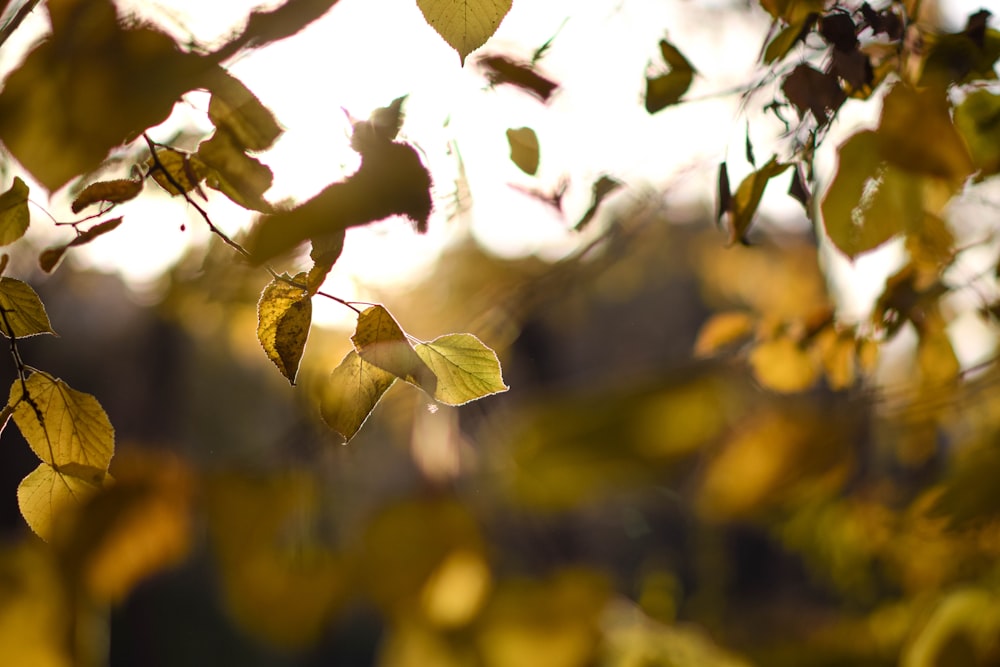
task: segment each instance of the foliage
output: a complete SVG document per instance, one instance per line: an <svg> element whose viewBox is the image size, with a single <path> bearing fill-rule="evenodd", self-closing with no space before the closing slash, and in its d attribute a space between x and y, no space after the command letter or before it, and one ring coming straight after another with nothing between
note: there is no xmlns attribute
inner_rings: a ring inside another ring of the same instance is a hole
<svg viewBox="0 0 1000 667"><path fill-rule="evenodd" d="M149 182L194 209L236 264L268 277L253 305L263 357L306 396L336 441L354 442L377 409L402 421L401 400L422 401L431 411L412 410L412 442L426 442L429 415L508 391L498 355L483 339L510 343L532 310L563 312L581 284L596 293L619 270L612 291L624 293L676 264L696 275L706 303L716 309L694 338L695 370L610 390L604 385L497 409L504 427L468 478L438 472L413 449L422 489L356 518L342 540L332 529L331 490L306 466L260 472L202 469L175 456L116 449L115 430L99 399L26 362L24 339L56 332L38 294L25 280L0 276L0 330L9 341L15 376L1 420L13 422L40 463L15 490L23 520L47 545L28 540L0 552L0 580L20 581L0 603L0 641L20 664L96 664L104 660L99 640L80 636L146 579L192 557L203 516L226 610L253 637L293 652L317 643L331 622L359 600L375 608L386 628L380 660L383 665L790 664L993 664L999 654L1000 606L996 584L997 537L995 363L963 368L951 330L955 294L980 288L956 269L966 256L993 243L974 239L950 213L1000 172L996 75L1000 36L982 10L958 33L938 33L921 18L919 1L886 3L759 0L772 25L758 59L762 79L738 91L748 124L745 153L752 169L732 191L729 159L719 165L717 215L729 246L688 237L682 250L660 243L649 212L637 206L624 220L606 221L607 199L628 186L608 173L590 183L590 205L568 232L581 238L581 250L538 272L473 258L487 290L458 270L428 283L467 308L478 298L484 331L415 339L383 304L353 303L326 291L324 282L343 250L347 230L398 215L426 233L436 197L422 153L404 138L404 96L351 123L350 146L360 158L356 171L295 206L266 198L275 174L257 155L271 149L284 131L279 119L227 68L240 54L295 35L336 5L336 0L293 0L249 15L244 27L213 48L177 44L162 28L124 20L111 0L31 0L14 9L0 36L3 45L28 11L46 8L52 32L8 74L0 95L0 139L20 175L0 197L0 246L18 243L32 227L28 179L52 195L70 183L72 214L96 213L54 226L73 229L74 237L38 253L38 269L53 274L68 253L120 228L119 205L147 195ZM731 563L647 563L629 602L618 580L592 563L536 569L514 566L493 550L507 512L614 512L623 492L647 501L655 490L678 495L699 556L731 526L751 525L787 553L839 604L816 611L833 620L794 619L786 638L758 628L771 621L722 582ZM855 259L901 239L908 260L887 280L866 321L848 320L826 285L819 254ZM492 37L513 5L509 0L416 1L428 25L458 53L461 64ZM508 85L545 105L562 87L541 70L554 36L527 59L505 54L482 54L474 63L490 86ZM668 71L645 74L644 110L657 115L688 102L699 70L672 41L661 39L657 51ZM791 170L791 190L822 249L757 223L766 189ZM212 129L193 148L153 141L149 133L192 90L210 94L204 120ZM833 173L822 171L843 108L863 100L878 101L878 122L839 141ZM358 317L353 334L336 347L312 322L315 300L335 301ZM244 239L225 234L198 201L221 195L258 217ZM526 175L538 178L543 135L526 126L506 130L511 161ZM879 358L914 336L901 379L906 389L878 404L892 369ZM748 125L772 121L784 129L767 161L757 167ZM527 192L561 212L567 183ZM699 595L686 599L673 569L693 569ZM980 293L982 317L995 326L1000 300ZM483 502L463 500L460 481L482 484ZM421 399L396 399L397 379L418 389ZM440 442L462 441L455 421ZM953 409L968 399L977 408L965 415Z"/></svg>

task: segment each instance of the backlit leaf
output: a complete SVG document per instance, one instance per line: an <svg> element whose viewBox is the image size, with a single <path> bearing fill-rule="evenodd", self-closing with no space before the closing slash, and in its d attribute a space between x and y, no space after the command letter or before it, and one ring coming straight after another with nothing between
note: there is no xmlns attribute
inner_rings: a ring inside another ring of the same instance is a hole
<svg viewBox="0 0 1000 667"><path fill-rule="evenodd" d="M441 402L450 405L460 405L493 394L506 391L510 388L503 382L500 364L495 352L471 334L450 334L439 337L428 343L422 343L415 346L416 353L433 372L437 379L437 386L433 396Z"/></svg>
<svg viewBox="0 0 1000 667"><path fill-rule="evenodd" d="M776 157L772 157L764 166L748 175L740 184L733 196L732 203L733 216L730 243L744 240L755 216L765 189L769 180L783 173L790 167L792 163L779 163Z"/></svg>
<svg viewBox="0 0 1000 667"><path fill-rule="evenodd" d="M536 174L539 163L539 142L536 134L531 128L524 127L513 129L507 129L506 134L510 148L510 158L519 169L530 175Z"/></svg>
<svg viewBox="0 0 1000 667"><path fill-rule="evenodd" d="M434 28L443 39L458 52L462 65L469 53L483 45L493 35L512 6L512 0L417 0L417 4L429 25Z"/></svg>
<svg viewBox="0 0 1000 667"><path fill-rule="evenodd" d="M695 343L694 350L695 355L700 357L709 356L724 348L746 339L753 333L755 326L754 318L748 313L736 311L717 313L702 325Z"/></svg>
<svg viewBox="0 0 1000 667"><path fill-rule="evenodd" d="M412 347L406 335L389 312L381 304L368 308L359 315L357 329L352 338L355 348L362 359L404 380L420 387L432 396L436 394L437 379L432 371Z"/></svg>
<svg viewBox="0 0 1000 667"><path fill-rule="evenodd" d="M602 175L592 184L592 191L591 204L578 222L574 225L574 229L578 231L582 230L592 221L605 198L624 185L616 179L606 175Z"/></svg>
<svg viewBox="0 0 1000 667"><path fill-rule="evenodd" d="M12 334L17 338L41 334L55 334L44 307L37 294L28 284L16 279L3 277L0 280L0 309L4 310L5 318L0 320L0 333L10 338ZM4 323L4 319L11 329Z"/></svg>
<svg viewBox="0 0 1000 667"><path fill-rule="evenodd" d="M383 395L396 380L394 375L363 360L353 349L345 357L331 375L321 394L321 414L326 424L348 441L357 433Z"/></svg>
<svg viewBox="0 0 1000 667"><path fill-rule="evenodd" d="M169 147L158 147L156 151L156 159L150 157L146 164L151 176L158 185L172 195L176 196L198 188L200 183L205 177L205 166L199 157Z"/></svg>
<svg viewBox="0 0 1000 667"><path fill-rule="evenodd" d="M225 194L232 201L245 208L269 214L274 211L273 206L263 198L263 194L272 186L273 174L269 168L244 152L234 141L233 135L226 131L220 130L210 139L201 143L195 156L204 166L204 174L206 185Z"/></svg>
<svg viewBox="0 0 1000 667"><path fill-rule="evenodd" d="M73 212L77 213L94 203L101 202L107 202L117 204L133 199L142 191L144 183L140 180L120 179L101 181L89 184L74 199L71 206Z"/></svg>
<svg viewBox="0 0 1000 667"><path fill-rule="evenodd" d="M209 104L208 115L215 128L230 133L243 150L260 151L268 149L282 133L282 129L273 115L241 81L221 69L208 86L212 93Z"/></svg>
<svg viewBox="0 0 1000 667"><path fill-rule="evenodd" d="M661 53L665 61L670 68L669 73L653 77L646 77L646 84L645 107L648 113L653 114L671 105L676 104L687 91L693 80L696 70L677 48L665 40L661 40L659 44Z"/></svg>
<svg viewBox="0 0 1000 667"><path fill-rule="evenodd" d="M262 292L258 305L258 322L257 333L258 339L267 356L287 379L293 385L310 330L312 313L312 302L308 290L291 285L285 280L275 278ZM304 272L294 277L295 282L303 282L307 276Z"/></svg>
<svg viewBox="0 0 1000 667"><path fill-rule="evenodd" d="M40 459L65 473L84 476L107 470L114 451L114 430L105 412L94 396L73 389L61 380L36 371L28 377L25 383L28 395L25 399L21 381L15 381L11 387L9 403L15 406L13 414L14 421L31 448Z"/></svg>
<svg viewBox="0 0 1000 667"><path fill-rule="evenodd" d="M18 506L28 526L45 541L51 541L53 537L53 527L58 517L63 513L79 507L101 489L101 479L86 479L67 474L46 463L41 463L37 468L26 476L20 483L17 490Z"/></svg>
<svg viewBox="0 0 1000 667"><path fill-rule="evenodd" d="M760 384L774 391L785 393L792 393L802 391L814 385L819 378L820 368L808 351L801 348L799 344L787 337L782 336L773 340L763 342L756 346L749 356L749 360L754 376Z"/></svg>
<svg viewBox="0 0 1000 667"><path fill-rule="evenodd" d="M40 268L47 273L52 271L69 248L84 245L101 236L117 228L123 220L119 217L101 222L91 227L66 244L49 248L41 253L39 259Z"/></svg>
<svg viewBox="0 0 1000 667"><path fill-rule="evenodd" d="M9 245L23 236L29 226L30 214L28 207L28 200L29 188L19 177L15 177L10 189L0 195L0 246Z"/></svg>

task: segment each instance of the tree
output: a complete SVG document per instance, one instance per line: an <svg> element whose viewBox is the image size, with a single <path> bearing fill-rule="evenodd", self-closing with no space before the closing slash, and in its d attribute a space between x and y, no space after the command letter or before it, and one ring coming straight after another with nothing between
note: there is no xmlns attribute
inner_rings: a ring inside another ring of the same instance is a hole
<svg viewBox="0 0 1000 667"><path fill-rule="evenodd" d="M305 202L285 206L265 197L275 175L258 158L283 132L279 118L226 68L240 53L290 38L333 8L337 0L294 0L251 13L242 29L218 46L179 45L158 26L129 22L108 0L6 3L3 46L30 12L46 9L52 30L6 77L0 96L0 133L14 177L0 200L0 244L18 243L33 224L28 181L72 202L74 238L39 251L31 279L66 270L62 258L121 226L120 206L157 188L185 201L218 240L203 267L206 285L226 271L242 272L229 306L254 310L263 355L328 429L326 439L370 446L410 433L414 454L378 450L417 473L400 497L375 492L388 461L326 477L310 465L212 468L188 456L129 447L116 457L115 430L98 397L78 390L28 359L26 340L59 330L27 280L0 277L0 329L9 341L15 375L4 411L41 463L17 487L19 509L32 532L0 553L12 594L0 603L0 640L18 664L102 664L109 658L98 627L145 582L191 559L210 559L223 607L252 640L293 652L313 647L359 604L378 610L380 664L936 664L992 664L1000 656L996 558L994 359L963 366L953 332L959 312L976 310L991 333L998 313L992 226L973 226L954 211L991 188L999 171L996 71L1000 41L986 10L970 15L963 30L944 33L923 20L920 0L888 3L760 0L771 24L759 57L759 79L736 91L749 118L744 154L752 171L732 190L727 160L718 165L716 219L724 238L660 224L672 214L654 199L614 210L607 200L628 187L611 173L589 182L590 205L566 230L581 237L580 249L552 265L499 261L474 248L455 249L421 288L426 296L447 282L436 316L410 308L351 302L323 288L351 229L401 215L423 234L436 202L422 153L402 139L404 96L351 123L358 170ZM543 68L558 34L525 56L479 53L511 8L510 0L417 1L426 21L489 86L510 86L546 105L561 87ZM537 355L536 384L553 381L560 362L587 375L591 390L511 394L459 429L454 407L508 391L497 354L474 333L447 333L422 342L404 331L399 322L469 321L446 301L484 315L473 330L516 361L518 349ZM849 320L828 287L822 257L856 258L901 240L908 259L886 282L866 321ZM644 110L659 115L687 103L699 64L662 38L645 79ZM208 91L211 128L191 152L149 136L184 95ZM803 209L803 233L784 232L758 219L766 187L783 175ZM662 298L676 305L671 339L684 338L698 360L681 366L651 342L664 317L645 306ZM244 238L226 235L199 201L222 196L260 216ZM348 342L311 329L315 299L335 301L358 315ZM507 130L511 161L527 175L537 174L543 137L527 126ZM842 109L865 100L878 102L878 122L831 147ZM512 515L555 542L574 538L565 562L518 546L523 532ZM471 467L433 460L435 442L461 449L467 437L480 448ZM325 368L302 363L310 335L341 353ZM780 129L759 167L749 124ZM561 213L567 182L524 192ZM606 545L586 534L603 523L622 523L622 535ZM0 273L22 265L23 241L0 261ZM592 314L583 326L567 326L575 298ZM381 415L405 423L362 428L382 401ZM601 302L599 294L629 295L627 312ZM342 505L353 493L373 505L356 514ZM986 254L990 269L969 275L964 265ZM399 380L416 387L405 400L388 391ZM836 168L825 174L819 154L836 149ZM206 288L174 285L180 300ZM576 357L567 338L595 348ZM433 407L414 414L403 400ZM227 420L222 399L210 413ZM624 387L605 380L612 368Z"/></svg>

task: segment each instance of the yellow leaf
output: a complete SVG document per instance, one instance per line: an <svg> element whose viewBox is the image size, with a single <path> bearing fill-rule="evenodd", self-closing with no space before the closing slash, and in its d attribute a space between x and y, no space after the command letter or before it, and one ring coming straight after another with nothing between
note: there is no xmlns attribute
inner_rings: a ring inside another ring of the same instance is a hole
<svg viewBox="0 0 1000 667"><path fill-rule="evenodd" d="M80 662L73 659L71 645L64 638L78 620L72 608L59 564L52 550L34 540L23 540L16 542L8 540L0 551L0 581L5 582L4 591L0 598L0 645L4 663L8 665L29 665L33 667L70 667Z"/></svg>
<svg viewBox="0 0 1000 667"><path fill-rule="evenodd" d="M513 0L417 0L417 4L429 25L453 48L458 52L462 65L469 54L484 44L495 33L501 22L511 8Z"/></svg>
<svg viewBox="0 0 1000 667"><path fill-rule="evenodd" d="M951 342L943 326L933 326L920 333L917 352L917 359L922 379L929 384L941 384L955 380L960 370L960 365Z"/></svg>
<svg viewBox="0 0 1000 667"><path fill-rule="evenodd" d="M0 318L0 333L8 337L12 336L19 338L41 334L55 334L52 328L44 307L37 294L28 284L12 278L2 277L0 281L0 307L5 313L6 325L4 319Z"/></svg>
<svg viewBox="0 0 1000 667"><path fill-rule="evenodd" d="M36 371L26 379L27 398L20 381L15 381L11 388L9 403L14 406L13 419L30 447L40 459L67 474L90 477L107 470L114 451L114 431L104 410L93 396L73 389L61 380Z"/></svg>
<svg viewBox="0 0 1000 667"><path fill-rule="evenodd" d="M362 359L404 380L420 387L432 396L436 394L437 379L432 371L415 351L405 334L388 311L381 304L367 308L359 317L356 331L352 338L355 348Z"/></svg>
<svg viewBox="0 0 1000 667"><path fill-rule="evenodd" d="M792 165L788 163L780 164L775 156L766 164L743 179L733 196L731 202L733 214L730 243L734 243L744 239L754 218L769 180L781 174Z"/></svg>
<svg viewBox="0 0 1000 667"><path fill-rule="evenodd" d="M536 174L538 168L540 155L539 142L536 134L530 127L514 128L506 130L506 134L510 148L510 158L519 169L530 175Z"/></svg>
<svg viewBox="0 0 1000 667"><path fill-rule="evenodd" d="M308 290L289 284L285 275L286 280L275 278L262 292L258 305L258 324L257 333L258 339L267 356L287 379L293 385L311 326L312 304ZM304 283L307 274L301 273L295 276L294 281Z"/></svg>
<svg viewBox="0 0 1000 667"><path fill-rule="evenodd" d="M0 246L9 245L23 236L29 226L30 214L28 207L28 200L29 188L19 177L15 177L12 186L0 196Z"/></svg>
<svg viewBox="0 0 1000 667"><path fill-rule="evenodd" d="M71 206L73 212L78 213L85 208L97 202L123 203L136 197L142 191L144 184L143 180L115 179L114 180L94 182L85 187L74 199Z"/></svg>
<svg viewBox="0 0 1000 667"><path fill-rule="evenodd" d="M691 85L696 71L691 64L676 47L666 40L661 40L659 44L661 53L665 61L670 67L669 73L653 77L646 77L645 107L648 113L653 114L666 107L677 103Z"/></svg>
<svg viewBox="0 0 1000 667"><path fill-rule="evenodd" d="M209 104L208 115L214 126L232 135L243 150L260 151L268 149L282 133L282 129L273 115L241 81L220 68L216 75L208 86L212 93Z"/></svg>
<svg viewBox="0 0 1000 667"><path fill-rule="evenodd" d="M331 375L321 395L321 413L324 421L347 441L351 440L361 427L382 396L395 381L394 375L363 360L353 349L345 357Z"/></svg>
<svg viewBox="0 0 1000 667"><path fill-rule="evenodd" d="M146 164L153 179L162 188L172 195L176 196L197 189L205 176L205 165L197 155L192 155L172 148L160 147L156 149L156 160L150 157ZM175 183L180 186L181 190L175 187Z"/></svg>
<svg viewBox="0 0 1000 667"><path fill-rule="evenodd" d="M749 313L733 311L715 314L703 325L698 335L694 348L695 355L701 357L710 356L719 350L746 338L753 333L755 323L754 319Z"/></svg>
<svg viewBox="0 0 1000 667"><path fill-rule="evenodd" d="M820 352L824 369L830 388L834 390L846 389L855 382L857 371L857 346L853 335L849 332L837 333L832 326L827 328L817 336L817 346Z"/></svg>
<svg viewBox="0 0 1000 667"><path fill-rule="evenodd" d="M969 149L975 166L980 172L980 178L1000 173L1000 94L995 94L985 90L977 90L970 93L961 104L956 107L954 114L955 125Z"/></svg>
<svg viewBox="0 0 1000 667"><path fill-rule="evenodd" d="M776 339L760 343L750 354L749 360L754 376L761 385L780 393L792 393L802 391L814 385L819 377L820 368L811 355L794 341L786 337L781 337Z"/></svg>
<svg viewBox="0 0 1000 667"><path fill-rule="evenodd" d="M88 499L97 493L101 487L101 479L85 479L64 473L45 463L41 463L37 468L22 480L17 489L17 498L20 511L28 525L39 537L46 541L51 541L54 535L53 528L57 519L63 513L79 507Z"/></svg>
<svg viewBox="0 0 1000 667"><path fill-rule="evenodd" d="M205 181L208 186L223 193L235 203L245 208L265 213L272 213L275 209L262 195L272 186L273 174L269 168L247 154L236 144L232 135L224 130L218 130L212 138L200 144L196 156L205 166Z"/></svg>
<svg viewBox="0 0 1000 667"><path fill-rule="evenodd" d="M416 345L416 353L432 371L438 380L434 398L448 405L460 405L490 395L507 391L509 387L503 382L500 364L495 352L471 334L448 334L429 342Z"/></svg>

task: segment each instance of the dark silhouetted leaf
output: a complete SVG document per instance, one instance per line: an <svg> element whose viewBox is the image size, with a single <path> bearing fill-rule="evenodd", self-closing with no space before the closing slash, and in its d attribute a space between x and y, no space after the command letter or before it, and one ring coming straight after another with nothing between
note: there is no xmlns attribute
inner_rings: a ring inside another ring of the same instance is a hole
<svg viewBox="0 0 1000 667"><path fill-rule="evenodd" d="M786 78L782 86L782 90L789 101L803 116L807 111L811 112L818 123L823 124L828 121L832 113L839 109L846 99L846 95L841 88L835 75L824 73L807 64L799 64Z"/></svg>
<svg viewBox="0 0 1000 667"><path fill-rule="evenodd" d="M858 46L858 41L855 30L855 25L849 14L838 11L834 11L821 18L819 31L825 41L837 50L847 52L856 50Z"/></svg>
<svg viewBox="0 0 1000 667"><path fill-rule="evenodd" d="M844 81L848 92L852 93L869 91L874 78L874 71L867 56L859 50L843 51L834 48L830 72Z"/></svg>
<svg viewBox="0 0 1000 667"><path fill-rule="evenodd" d="M167 147L156 147L156 158L150 157L146 163L149 173L157 184L171 195L176 196L195 190L204 198L204 194L200 189L199 184L205 177L206 167L199 157L179 150Z"/></svg>
<svg viewBox="0 0 1000 667"><path fill-rule="evenodd" d="M435 399L448 405L461 405L490 395L507 391L509 387L503 382L500 364L495 352L471 334L447 334L427 343L420 343L415 346L416 353L433 372L437 379L437 385L434 394Z"/></svg>
<svg viewBox="0 0 1000 667"><path fill-rule="evenodd" d="M772 157L763 167L747 176L740 184L733 196L732 203L733 214L730 241L732 243L745 241L747 233L753 221L765 189L769 180L781 174L792 165L788 163L779 163L776 157Z"/></svg>
<svg viewBox="0 0 1000 667"><path fill-rule="evenodd" d="M21 238L27 230L30 222L30 213L28 207L28 200L29 188L19 177L15 177L10 189L0 195L0 246L8 245Z"/></svg>
<svg viewBox="0 0 1000 667"><path fill-rule="evenodd" d="M458 52L462 66L469 54L484 44L494 33L512 6L512 0L417 0L417 4L427 22L444 40Z"/></svg>
<svg viewBox="0 0 1000 667"><path fill-rule="evenodd" d="M717 199L716 222L720 221L725 214L732 211L732 195L727 166L725 162L721 162L719 166L717 188Z"/></svg>
<svg viewBox="0 0 1000 667"><path fill-rule="evenodd" d="M214 53L216 60L222 62L236 55L246 48L259 48L271 43L291 37L328 12L340 0L286 0L283 4L270 11L257 10L252 12L242 33Z"/></svg>
<svg viewBox="0 0 1000 667"><path fill-rule="evenodd" d="M262 292L258 305L258 318L257 337L267 356L287 379L294 385L299 365L307 340L311 324L312 310L312 301L308 291L290 284L284 275L285 280L274 278ZM294 281L304 283L306 279L306 273L301 273L295 276Z"/></svg>
<svg viewBox="0 0 1000 667"><path fill-rule="evenodd" d="M650 114L655 113L671 105L678 103L681 97L686 93L692 82L696 71L690 63L677 48L665 40L661 40L659 44L661 53L664 60L670 68L669 73L651 78L647 76L646 83L645 108Z"/></svg>
<svg viewBox="0 0 1000 667"><path fill-rule="evenodd" d="M592 221L605 198L621 187L623 183L613 178L603 174L592 186L592 196L591 203L587 210L577 223L574 228L579 231L585 228Z"/></svg>
<svg viewBox="0 0 1000 667"><path fill-rule="evenodd" d="M404 115L401 108L407 96L402 96L392 101L389 106L376 108L365 121L356 121L352 119L352 134L351 147L364 156L368 152L377 150L395 140L402 126Z"/></svg>
<svg viewBox="0 0 1000 667"><path fill-rule="evenodd" d="M228 131L218 130L212 138L200 144L194 157L204 167L200 170L204 175L206 185L225 194L232 201L245 208L265 213L274 212L274 207L264 199L263 194L272 186L273 174L269 168L244 152L240 146L235 143L232 135Z"/></svg>
<svg viewBox="0 0 1000 667"><path fill-rule="evenodd" d="M394 375L362 359L353 349L345 357L331 375L321 394L321 413L325 423L343 437L345 441L350 441L359 430L383 395L396 380Z"/></svg>
<svg viewBox="0 0 1000 667"><path fill-rule="evenodd" d="M361 359L423 389L431 396L435 395L437 380L433 372L414 350L407 337L389 312L382 306L378 305L367 308L359 317L356 332L352 337L352 341Z"/></svg>
<svg viewBox="0 0 1000 667"><path fill-rule="evenodd" d="M87 471L106 471L114 451L114 430L103 408L92 395L74 390L63 381L35 371L25 381L28 397L25 400L22 383L16 380L11 387L9 403L14 406L13 420L32 450L41 460L59 470L72 474Z"/></svg>
<svg viewBox="0 0 1000 667"><path fill-rule="evenodd" d="M55 334L52 328L44 307L37 294L28 284L16 279L3 277L0 280L0 307L5 312L6 320L12 331L8 331L7 327L0 319L0 333L8 337L13 333L14 337L19 338L41 334Z"/></svg>
<svg viewBox="0 0 1000 667"><path fill-rule="evenodd" d="M527 127L506 130L506 134L510 148L510 158L519 169L530 175L536 174L538 168L540 155L538 138L534 131Z"/></svg>
<svg viewBox="0 0 1000 667"><path fill-rule="evenodd" d="M66 244L49 248L42 252L39 257L40 268L47 273L52 271L69 248L84 245L105 234L117 228L121 223L123 219L120 217L103 221L91 227Z"/></svg>
<svg viewBox="0 0 1000 667"><path fill-rule="evenodd" d="M212 93L209 105L208 116L217 129L226 131L233 137L242 150L261 151L269 149L281 134L282 129L273 115L243 83L223 70L219 70L211 79L208 86Z"/></svg>
<svg viewBox="0 0 1000 667"><path fill-rule="evenodd" d="M120 179L95 182L85 187L75 198L71 206L73 212L78 213L92 204L99 202L107 202L115 204L119 204L134 198L142 191L144 183L140 180Z"/></svg>
<svg viewBox="0 0 1000 667"><path fill-rule="evenodd" d="M750 137L749 126L749 122L748 120L745 136L745 156L748 162L755 168L757 167L753 146Z"/></svg>
<svg viewBox="0 0 1000 667"><path fill-rule="evenodd" d="M486 78L494 85L506 84L515 86L535 96L543 103L547 102L551 96L558 87L557 83L539 74L533 64L517 62L504 56L491 55L479 58L477 63L484 71Z"/></svg>
<svg viewBox="0 0 1000 667"><path fill-rule="evenodd" d="M801 169L795 169L789 190L789 195L801 203L806 212L810 213L810 205L812 198L812 194L809 189L809 186L805 180Z"/></svg>

